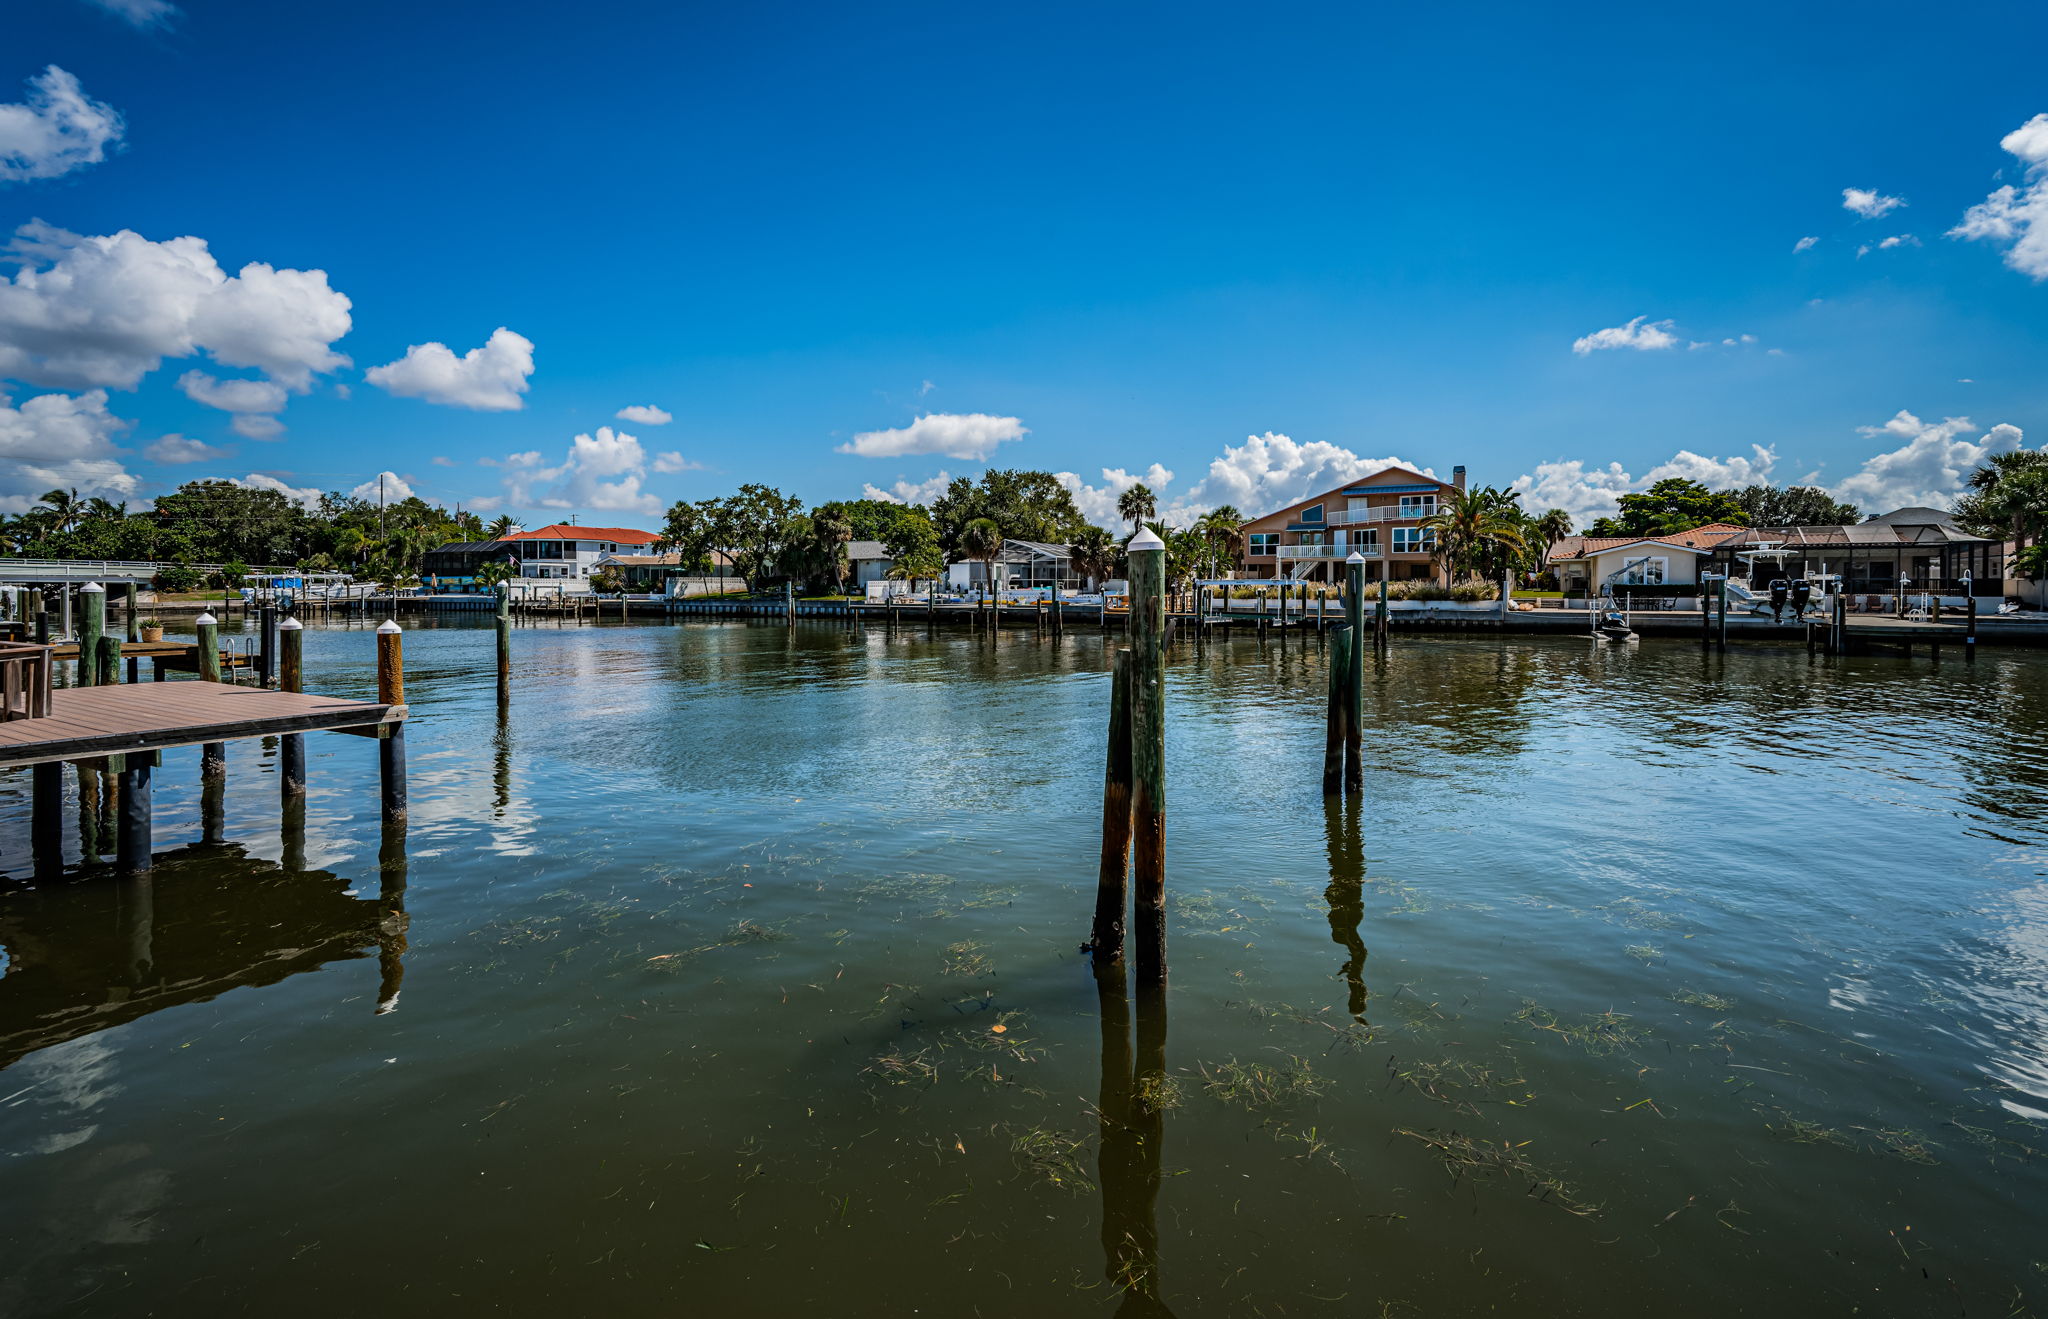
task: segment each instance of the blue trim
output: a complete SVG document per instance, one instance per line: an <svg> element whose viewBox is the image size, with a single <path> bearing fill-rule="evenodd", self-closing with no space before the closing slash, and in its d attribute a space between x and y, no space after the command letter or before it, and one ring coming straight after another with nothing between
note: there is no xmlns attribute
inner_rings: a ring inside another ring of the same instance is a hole
<svg viewBox="0 0 2048 1319"><path fill-rule="evenodd" d="M1441 493L1446 487L1437 484L1386 486L1347 489L1342 493L1351 496L1390 493L1395 494L1418 493Z"/></svg>

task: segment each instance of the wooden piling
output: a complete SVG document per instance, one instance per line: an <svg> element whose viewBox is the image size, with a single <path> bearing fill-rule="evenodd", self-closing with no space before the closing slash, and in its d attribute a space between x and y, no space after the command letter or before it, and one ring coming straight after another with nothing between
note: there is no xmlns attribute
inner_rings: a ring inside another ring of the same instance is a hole
<svg viewBox="0 0 2048 1319"><path fill-rule="evenodd" d="M105 589L98 583L89 583L79 591L81 615L77 643L77 660L75 666L75 686L86 687L96 685L98 681L98 643L105 633Z"/></svg>
<svg viewBox="0 0 2048 1319"><path fill-rule="evenodd" d="M1124 951L1132 822L1132 792L1131 650L1119 648L1113 657L1105 773L1102 803L1102 831L1098 878L1098 891L1090 947L1099 966L1120 960Z"/></svg>
<svg viewBox="0 0 2048 1319"><path fill-rule="evenodd" d="M499 700L503 702L509 700L510 692L511 662L510 658L511 636L510 596L508 587L501 583L496 589L495 632L497 668L497 688Z"/></svg>
<svg viewBox="0 0 2048 1319"><path fill-rule="evenodd" d="M1375 619L1376 643L1383 648L1390 644L1391 621L1388 579L1384 577L1379 579Z"/></svg>
<svg viewBox="0 0 2048 1319"><path fill-rule="evenodd" d="M1977 642L1977 619L1978 615L1977 598L1973 593L1966 597L1966 627L1964 641L1964 657L1966 663L1974 663L1976 658Z"/></svg>
<svg viewBox="0 0 2048 1319"><path fill-rule="evenodd" d="M1713 640L1713 622L1712 597L1706 584L1702 582L1698 598L1702 621L1701 639L1703 648L1711 647ZM1808 628L1810 654L1812 629ZM1599 619L1593 618L1592 624L1597 626Z"/></svg>
<svg viewBox="0 0 2048 1319"><path fill-rule="evenodd" d="M1363 793L1362 738L1362 702L1365 646L1354 643L1347 652L1344 727L1344 792L1352 794ZM1346 586L1347 620L1355 638L1363 636L1363 606L1365 559L1355 551L1346 561Z"/></svg>
<svg viewBox="0 0 2048 1319"><path fill-rule="evenodd" d="M123 643L117 636L103 635L98 640L95 657L96 683L103 686L119 685L121 678L121 667Z"/></svg>
<svg viewBox="0 0 2048 1319"><path fill-rule="evenodd" d="M1331 635L1328 650L1329 665L1325 753L1323 769L1322 790L1326 797L1341 795L1348 703L1346 696L1350 674L1349 655L1351 648L1363 640L1350 626L1341 626Z"/></svg>
<svg viewBox="0 0 2048 1319"><path fill-rule="evenodd" d="M125 635L127 642L139 642L139 622L137 614L138 587L133 581L125 585L124 595ZM127 682L132 685L140 681L140 657L130 657L127 661Z"/></svg>
<svg viewBox="0 0 2048 1319"><path fill-rule="evenodd" d="M1063 607L1059 585L1056 580L1050 587L1049 594L1053 635L1057 638L1063 637Z"/></svg>
<svg viewBox="0 0 2048 1319"><path fill-rule="evenodd" d="M1718 618L1716 648L1720 652L1725 652L1727 640L1727 607L1728 603L1727 588L1727 579L1725 574L1717 580L1716 587L1717 609Z"/></svg>
<svg viewBox="0 0 2048 1319"><path fill-rule="evenodd" d="M1165 983L1167 973L1165 935L1165 833L1166 825L1164 672L1163 661L1165 549L1162 539L1149 528L1143 528L1129 545L1132 635L1131 684L1133 807L1133 915L1136 977L1140 985Z"/></svg>
<svg viewBox="0 0 2048 1319"><path fill-rule="evenodd" d="M279 626L279 656L278 687L280 691L296 693L303 691L303 626L297 618L286 618ZM304 734L289 733L282 736L280 744L280 792L286 800L304 795L306 783Z"/></svg>
<svg viewBox="0 0 2048 1319"><path fill-rule="evenodd" d="M379 726L381 806L385 819L403 818L407 812L407 794L404 722ZM377 628L377 687L379 704L400 705L405 704L402 644L402 630L394 620L388 619Z"/></svg>
<svg viewBox="0 0 2048 1319"><path fill-rule="evenodd" d="M195 621L197 673L200 680L218 683L222 677L217 619L209 612L202 612ZM203 779L223 779L227 770L225 742L203 744L201 762Z"/></svg>

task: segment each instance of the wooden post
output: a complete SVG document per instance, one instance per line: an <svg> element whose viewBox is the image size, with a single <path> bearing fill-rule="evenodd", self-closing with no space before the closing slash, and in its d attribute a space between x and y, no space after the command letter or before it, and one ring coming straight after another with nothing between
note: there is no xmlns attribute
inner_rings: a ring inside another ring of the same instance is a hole
<svg viewBox="0 0 2048 1319"><path fill-rule="evenodd" d="M1701 637L1703 648L1711 647L1713 639L1713 618L1708 584L1704 580L1700 584L1698 600L1702 618L1702 630ZM1809 653L1811 653L1811 630L1809 626ZM1592 620L1597 627L1598 619Z"/></svg>
<svg viewBox="0 0 2048 1319"><path fill-rule="evenodd" d="M382 726L379 736L381 804L385 819L403 818L407 811L407 785L403 721ZM388 619L377 628L377 686L379 704L400 705L405 704L402 645L402 630L394 620Z"/></svg>
<svg viewBox="0 0 2048 1319"><path fill-rule="evenodd" d="M1056 579L1050 586L1049 595L1051 606L1053 633L1056 639L1063 636L1063 617L1061 595L1059 583Z"/></svg>
<svg viewBox="0 0 2048 1319"><path fill-rule="evenodd" d="M1977 634L1977 599L1973 593L1966 596L1966 627L1964 643L1965 663L1974 663L1976 658Z"/></svg>
<svg viewBox="0 0 2048 1319"><path fill-rule="evenodd" d="M1134 877L1133 894L1137 979L1140 984L1163 984L1167 976L1165 937L1165 834L1166 824L1164 670L1163 661L1165 546L1158 534L1144 527L1129 545L1132 645L1131 676Z"/></svg>
<svg viewBox="0 0 2048 1319"><path fill-rule="evenodd" d="M296 693L303 691L303 626L297 618L287 618L280 624L278 686L280 691ZM306 781L304 734L289 733L282 736L280 746L280 794L287 800L304 794Z"/></svg>
<svg viewBox="0 0 2048 1319"><path fill-rule="evenodd" d="M1390 644L1391 622L1388 579L1383 576L1379 580L1378 600L1376 606L1376 628L1378 644L1384 648Z"/></svg>
<svg viewBox="0 0 2048 1319"><path fill-rule="evenodd" d="M156 757L154 752L130 752L123 756L118 788L119 804L117 853L119 869L131 874L142 874L152 868L152 810L151 777Z"/></svg>
<svg viewBox="0 0 2048 1319"><path fill-rule="evenodd" d="M1325 755L1323 767L1322 790L1326 797L1341 795L1348 705L1346 698L1350 671L1349 654L1352 647L1362 643L1362 638L1346 626L1337 629L1330 639L1328 650L1329 665Z"/></svg>
<svg viewBox="0 0 2048 1319"><path fill-rule="evenodd" d="M1724 575L1716 582L1717 612L1718 617L1716 649L1720 652L1725 652L1727 639L1727 609L1728 601L1726 576Z"/></svg>
<svg viewBox="0 0 2048 1319"><path fill-rule="evenodd" d="M218 622L211 613L203 613L195 620L197 673L200 680L218 683L222 678L218 634ZM227 769L225 742L206 743L202 748L202 779L224 779Z"/></svg>
<svg viewBox="0 0 2048 1319"><path fill-rule="evenodd" d="M104 686L118 685L121 680L122 641L117 636L103 635L98 640L96 659L97 683Z"/></svg>
<svg viewBox="0 0 2048 1319"><path fill-rule="evenodd" d="M1362 735L1362 700L1365 646L1354 643L1347 651L1344 723L1344 791L1355 795L1363 792ZM1363 607L1365 559L1355 552L1346 559L1346 587L1347 621L1355 638L1363 636Z"/></svg>
<svg viewBox="0 0 2048 1319"><path fill-rule="evenodd" d="M139 642L139 623L137 615L138 586L132 581L125 585L124 597L125 627L126 641ZM140 681L139 657L130 657L127 662L127 682L132 685Z"/></svg>
<svg viewBox="0 0 2048 1319"><path fill-rule="evenodd" d="M510 659L511 637L510 593L507 584L500 583L496 589L495 625L498 697L502 703L510 699Z"/></svg>
<svg viewBox="0 0 2048 1319"><path fill-rule="evenodd" d="M1113 658L1104 788L1097 900L1089 947L1099 966L1118 961L1123 957L1128 897L1127 879L1132 831L1132 793L1131 650L1119 647Z"/></svg>
<svg viewBox="0 0 2048 1319"><path fill-rule="evenodd" d="M793 587L793 582L785 580L785 620L788 625L793 626L796 616Z"/></svg>
<svg viewBox="0 0 2048 1319"><path fill-rule="evenodd" d="M34 874L39 878L51 878L61 873L63 866L63 775L61 762L46 762L32 766L32 804L31 838Z"/></svg>
<svg viewBox="0 0 2048 1319"><path fill-rule="evenodd" d="M95 685L98 681L98 643L105 632L105 589L98 583L89 583L80 590L81 619L77 638L77 661L75 665L75 686L86 687Z"/></svg>
<svg viewBox="0 0 2048 1319"><path fill-rule="evenodd" d="M257 661L258 687L270 688L275 671L275 657L273 624L274 620L274 607L266 603L257 607L258 635Z"/></svg>

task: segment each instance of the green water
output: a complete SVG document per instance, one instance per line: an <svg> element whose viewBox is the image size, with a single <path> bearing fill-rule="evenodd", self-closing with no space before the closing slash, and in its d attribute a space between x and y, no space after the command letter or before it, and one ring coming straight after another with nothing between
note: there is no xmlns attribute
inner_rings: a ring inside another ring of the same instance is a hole
<svg viewBox="0 0 2048 1319"><path fill-rule="evenodd" d="M208 821L193 750L169 754L156 779L158 870L140 886L99 871L28 885L26 774L1 776L0 1015L0 1313L11 1315L431 1314L984 1315L2027 1315L2048 1295L2048 1037L2048 661L1994 650L1974 666L1761 647L1710 657L1686 642L1405 640L1368 679L1368 801L1327 813L1319 796L1323 654L1313 643L1183 646L1169 664L1171 984L1163 1007L1102 994L1078 948L1091 912L1108 663L1102 638L705 622L519 630L511 713L497 709L488 627L417 627L407 634L412 816L403 837L379 829L373 743L313 734L303 829L281 831L273 746L236 744L218 819ZM307 636L308 689L369 696L371 634L315 627Z"/></svg>

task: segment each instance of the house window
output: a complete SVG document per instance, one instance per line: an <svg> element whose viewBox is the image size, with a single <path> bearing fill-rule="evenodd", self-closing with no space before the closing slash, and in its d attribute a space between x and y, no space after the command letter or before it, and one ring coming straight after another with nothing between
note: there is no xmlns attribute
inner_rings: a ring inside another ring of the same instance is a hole
<svg viewBox="0 0 2048 1319"><path fill-rule="evenodd" d="M1437 510L1437 497L1434 493L1425 495L1404 495L1399 497L1399 506L1400 516L1404 518L1420 518L1433 516Z"/></svg>
<svg viewBox="0 0 2048 1319"><path fill-rule="evenodd" d="M1301 533L1299 544L1306 546L1318 546L1324 544L1326 533L1319 531Z"/></svg>
<svg viewBox="0 0 2048 1319"><path fill-rule="evenodd" d="M1393 549L1395 553L1422 553L1433 552L1436 541L1435 528L1411 527L1394 527L1393 531Z"/></svg>
<svg viewBox="0 0 2048 1319"><path fill-rule="evenodd" d="M1248 556L1271 556L1280 541L1280 533L1252 533L1248 539Z"/></svg>
<svg viewBox="0 0 2048 1319"><path fill-rule="evenodd" d="M561 542L557 541L534 541L527 543L530 547L530 557L536 559L560 560L563 556Z"/></svg>
<svg viewBox="0 0 2048 1319"><path fill-rule="evenodd" d="M1667 580L1668 559L1664 557L1656 557L1631 563L1619 579L1623 584L1638 585L1663 585Z"/></svg>
<svg viewBox="0 0 2048 1319"><path fill-rule="evenodd" d="M1324 505L1318 504L1305 509L1299 514L1299 520L1305 523L1315 523L1319 524L1325 522Z"/></svg>
<svg viewBox="0 0 2048 1319"><path fill-rule="evenodd" d="M1379 537L1377 527L1367 527L1353 532L1354 541L1364 547L1376 550Z"/></svg>

